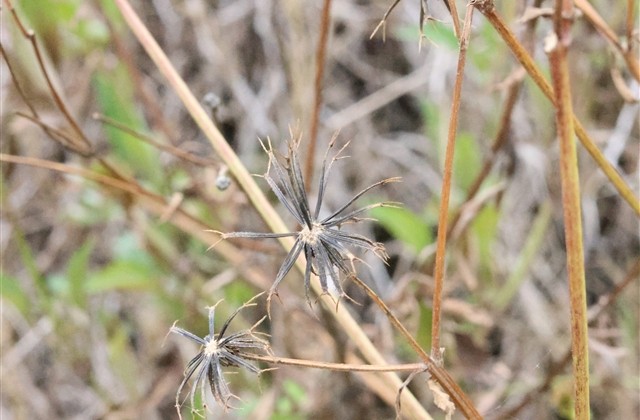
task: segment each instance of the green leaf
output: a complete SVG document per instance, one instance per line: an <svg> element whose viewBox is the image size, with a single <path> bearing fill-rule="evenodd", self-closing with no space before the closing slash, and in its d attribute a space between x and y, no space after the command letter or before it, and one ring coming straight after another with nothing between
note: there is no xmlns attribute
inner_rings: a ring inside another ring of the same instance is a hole
<svg viewBox="0 0 640 420"><path fill-rule="evenodd" d="M423 27L423 32L426 39L423 42L423 47L430 45L435 45L435 47L442 47L448 50L455 51L459 50L458 41L453 31L452 26L436 21L428 21ZM401 27L395 32L398 38L401 40L409 42L418 42L420 36L419 25L405 25Z"/></svg>
<svg viewBox="0 0 640 420"><path fill-rule="evenodd" d="M424 349L430 349L431 345L432 317L432 309L426 306L423 302L419 302L419 315L418 330L416 334L416 339L418 343Z"/></svg>
<svg viewBox="0 0 640 420"><path fill-rule="evenodd" d="M0 296L2 299L12 303L24 317L28 314L30 303L28 296L21 287L17 279L2 273L0 273Z"/></svg>
<svg viewBox="0 0 640 420"><path fill-rule="evenodd" d="M471 133L460 133L456 140L454 160L454 177L456 185L467 191L479 171L482 161L480 152L477 144Z"/></svg>
<svg viewBox="0 0 640 420"><path fill-rule="evenodd" d="M433 240L430 227L422 218L409 210L404 208L378 207L371 210L371 215L378 220L383 227L394 237L402 241L418 254L421 250L427 245L434 241Z"/></svg>
<svg viewBox="0 0 640 420"><path fill-rule="evenodd" d="M499 213L494 205L487 205L478 213L473 222L471 228L475 235L479 247L480 259L485 266L490 266L493 259L492 244L494 243L499 219Z"/></svg>
<svg viewBox="0 0 640 420"><path fill-rule="evenodd" d="M442 46L452 51L457 51L459 48L458 40L454 33L452 25L434 21L428 21L423 27L423 31L427 41L432 43L438 46Z"/></svg>
<svg viewBox="0 0 640 420"><path fill-rule="evenodd" d="M85 292L84 288L87 277L89 259L95 245L95 241L89 238L79 249L74 252L69 261L66 272L69 285L69 289L70 297L76 305L83 307L85 299Z"/></svg>
<svg viewBox="0 0 640 420"><path fill-rule="evenodd" d="M103 114L136 131L146 131L146 127L140 114L134 104L133 86L126 70L122 65L118 64L113 70L99 72L95 75L93 83L96 90L98 103ZM158 186L163 178L161 168L158 163L159 153L154 147L123 131L107 125L104 128L108 139L116 156L133 171L151 181Z"/></svg>
<svg viewBox="0 0 640 420"><path fill-rule="evenodd" d="M94 274L90 275L85 285L85 290L87 294L94 294L116 290L148 290L154 287L156 274L155 270L147 265L132 261L116 261L104 269Z"/></svg>
<svg viewBox="0 0 640 420"><path fill-rule="evenodd" d="M130 329L127 324L118 324L109 339L108 344L108 348L110 367L125 386L128 392L131 393L132 397L138 393L140 377L139 370L143 368L137 359L131 346L130 335Z"/></svg>

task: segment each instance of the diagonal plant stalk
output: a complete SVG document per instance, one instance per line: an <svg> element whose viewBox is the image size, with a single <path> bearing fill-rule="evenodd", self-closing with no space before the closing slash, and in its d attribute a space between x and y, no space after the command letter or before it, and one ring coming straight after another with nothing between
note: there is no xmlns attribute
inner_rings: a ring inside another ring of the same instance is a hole
<svg viewBox="0 0 640 420"><path fill-rule="evenodd" d="M560 146L560 168L565 235L567 265L570 299L570 311L574 390L575 399L574 406L575 418L579 420L590 418L589 403L589 365L586 290L582 236L582 218L580 198L580 185L577 154L574 137L572 102L569 74L568 52L571 41L571 29L574 12L572 0L557 0L554 18L554 32L549 35L545 41L545 50L549 56L555 96L557 133Z"/></svg>
<svg viewBox="0 0 640 420"><path fill-rule="evenodd" d="M352 364L340 363L322 362L265 355L261 355L252 353L241 353L242 357L250 360L259 361L270 364L302 367L335 371L346 372L413 372L425 370L426 366L422 363L401 364L393 365L374 365Z"/></svg>
<svg viewBox="0 0 640 420"><path fill-rule="evenodd" d="M34 32L26 28L19 18L16 10L11 0L4 0L7 6L22 35L26 38L31 45L36 57L42 74L56 104L75 133L75 137L65 136L66 140L69 142L68 146L78 153L84 156L88 156L93 153L92 146L77 122L68 109L65 103L55 87L45 68L43 55L40 49L39 44ZM30 106L33 112L34 108Z"/></svg>
<svg viewBox="0 0 640 420"><path fill-rule="evenodd" d="M446 370L442 368L440 363L435 363L429 355L424 351L420 345L406 329L406 328L392 312L389 308L371 288L358 278L351 278L358 286L364 290L367 294L382 310L395 328L399 330L417 354L425 361L427 369L432 376L443 388L447 390L450 396L456 405L468 419L480 419L481 417L471 402L466 398L459 398L465 394L450 376Z"/></svg>
<svg viewBox="0 0 640 420"><path fill-rule="evenodd" d="M433 275L434 281L432 326L431 337L431 356L437 364L442 365L442 351L440 347L440 332L442 296L444 280L447 233L447 227L449 216L449 200L451 188L455 142L457 131L458 115L461 99L461 93L468 45L474 7L471 1L467 6L460 42L458 61L450 114L447 143L445 157L440 202L434 273Z"/></svg>
<svg viewBox="0 0 640 420"><path fill-rule="evenodd" d="M324 0L320 24L320 34L316 54L316 61L315 65L316 69L314 88L314 106L312 111L309 136L309 141L307 149L304 178L306 182L305 187L307 190L311 190L311 184L313 179L315 152L317 141L319 122L320 110L322 102L322 90L326 57L326 53L330 29L331 19L330 13L331 9L331 0Z"/></svg>
<svg viewBox="0 0 640 420"><path fill-rule="evenodd" d="M20 164L51 170L72 175L77 175L102 185L106 190L113 189L121 191L131 195L146 211L159 217L166 215L170 206L163 197L146 190L132 180L118 178L99 173L82 168L70 166L65 164L31 157L9 155L0 153L0 162ZM241 251L229 243L222 243L213 250L235 266L252 285L260 289L268 288L270 284L267 279L251 268L247 268ZM217 236L209 231L211 227L177 207L172 213L168 221L183 231L195 237L204 243L208 244L216 240Z"/></svg>
<svg viewBox="0 0 640 420"><path fill-rule="evenodd" d="M586 0L574 0L575 7L579 9L600 34L622 55L632 76L640 83L640 67L638 63L638 57L634 56L632 48L624 48L617 35L598 13L594 7ZM628 17L633 18L633 6L628 11Z"/></svg>
<svg viewBox="0 0 640 420"><path fill-rule="evenodd" d="M213 148L227 165L253 205L265 222L273 232L282 232L287 230L285 224L266 198L242 163L186 85L146 27L126 0L116 0L116 4L130 28L161 72L182 101L194 120L211 143ZM386 363L383 357L371 342L354 318L345 310L335 308L333 300L326 296L319 299L370 363L382 365ZM425 418L429 416L411 393L402 393L403 405L415 418ZM403 384L395 373L383 373L387 386L397 390ZM294 241L290 238L280 238L279 241L286 250L292 247ZM301 257L296 262L297 269L304 274L305 265ZM442 387L450 394L456 393L449 383L441 383ZM321 296L320 285L316 282L312 282L313 291ZM463 393L457 396L472 406L468 396Z"/></svg>
<svg viewBox="0 0 640 420"><path fill-rule="evenodd" d="M547 98L555 105L555 98L552 87L542 73L527 50L518 40L495 9L494 0L475 0L476 6L487 19L510 49L516 58L525 69ZM576 116L572 112L573 125L577 136L581 143L610 181L624 200L629 204L636 214L640 216L640 202L634 193L617 171L594 143Z"/></svg>

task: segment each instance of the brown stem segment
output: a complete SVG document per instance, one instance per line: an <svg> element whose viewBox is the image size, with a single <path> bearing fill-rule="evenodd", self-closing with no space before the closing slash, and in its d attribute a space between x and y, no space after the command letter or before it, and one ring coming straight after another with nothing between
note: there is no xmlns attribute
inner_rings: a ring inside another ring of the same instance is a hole
<svg viewBox="0 0 640 420"><path fill-rule="evenodd" d="M441 308L444 279L447 232L447 228L449 213L449 201L453 168L455 141L457 130L458 115L461 98L461 94L466 56L474 7L471 3L467 6L462 36L460 40L460 48L449 123L448 135L444 165L440 207L439 212L438 229L434 273L433 313L432 320L431 343L431 356L437 364L442 364L442 357L440 347L440 338Z"/></svg>
<svg viewBox="0 0 640 420"><path fill-rule="evenodd" d="M327 46L331 19L330 14L331 4L331 0L324 0L320 28L320 35L316 55L316 70L314 90L314 106L311 121L309 142L307 152L305 170L305 187L309 191L313 177L315 151L317 142L320 110L322 102L322 89Z"/></svg>
<svg viewBox="0 0 640 420"><path fill-rule="evenodd" d="M70 124L76 136L73 138L66 136L73 143L68 146L78 153L86 157L93 154L92 146L59 94L52 81L45 65L43 56L40 50L39 44L33 31L25 27L20 19L14 6L10 0L5 0L6 4L10 11L17 26L22 34L31 44L39 66L52 96L58 108L63 114L68 123Z"/></svg>
<svg viewBox="0 0 640 420"><path fill-rule="evenodd" d="M577 154L574 137L573 116L567 55L571 39L570 31L573 17L573 0L557 0L554 20L554 32L547 37L545 49L549 56L555 96L557 133L560 147L560 168L568 277L570 297L570 311L574 388L575 401L574 406L575 418L580 420L589 418L589 378L588 329L586 299L586 289L583 252L579 179Z"/></svg>
<svg viewBox="0 0 640 420"><path fill-rule="evenodd" d="M349 364L325 362L287 358L263 355L259 355L251 353L242 353L242 357L251 360L259 361L271 364L295 366L318 369L346 372L413 372L428 369L423 363L419 363L392 365L371 365Z"/></svg>
<svg viewBox="0 0 640 420"><path fill-rule="evenodd" d="M444 369L429 356L390 309L374 291L360 279L354 276L352 280L367 293L367 294L385 314L389 320L407 340L409 344L426 365L427 370L449 395L457 407L467 419L480 419L482 418L469 398L448 373L445 369Z"/></svg>

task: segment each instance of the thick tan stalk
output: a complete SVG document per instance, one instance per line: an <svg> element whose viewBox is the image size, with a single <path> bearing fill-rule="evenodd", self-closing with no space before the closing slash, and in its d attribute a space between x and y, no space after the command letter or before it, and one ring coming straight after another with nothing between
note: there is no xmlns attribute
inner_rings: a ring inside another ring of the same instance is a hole
<svg viewBox="0 0 640 420"><path fill-rule="evenodd" d="M567 267L570 297L570 308L574 390L575 400L574 404L575 418L580 420L589 418L589 375L588 330L586 295L582 234L582 220L580 200L580 185L577 156L574 135L572 103L567 55L571 40L570 31L574 12L572 0L557 0L554 24L555 32L547 37L545 49L549 55L555 96L557 134L560 147L560 168L567 262Z"/></svg>
<svg viewBox="0 0 640 420"><path fill-rule="evenodd" d="M432 329L431 334L431 356L436 363L441 364L442 360L440 345L440 334L442 294L444 281L447 228L449 213L449 201L453 168L455 142L457 131L458 113L460 105L462 84L466 59L466 55L474 7L471 3L467 6L463 30L460 40L459 56L453 94L452 103L444 165L438 224L438 229L434 273L434 283Z"/></svg>

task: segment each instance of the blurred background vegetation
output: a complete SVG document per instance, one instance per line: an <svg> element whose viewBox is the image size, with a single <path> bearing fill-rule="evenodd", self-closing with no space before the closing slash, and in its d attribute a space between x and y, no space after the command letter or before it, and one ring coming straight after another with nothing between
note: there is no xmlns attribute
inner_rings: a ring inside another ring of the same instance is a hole
<svg viewBox="0 0 640 420"><path fill-rule="evenodd" d="M195 346L166 335L173 322L202 336L207 332L205 307L224 297L220 320L271 283L285 254L272 242L236 241L232 260L171 221L173 212L154 214L131 195L81 177L3 162L1 223L2 293L1 417L9 419L102 418L176 418L173 399L186 362L197 352ZM508 141L495 153L491 171L473 200L465 198L491 152L509 88L520 81L517 64L492 27L478 13L471 34L456 149L452 214L463 208L449 245L442 342L446 367L487 418L571 418L571 367L564 358L570 348L563 226L553 108L531 81L525 78L509 117ZM371 200L402 201L403 209L378 208L370 215L379 221L349 228L384 242L392 259L388 267L371 255L362 255L361 277L375 289L426 349L430 345L432 272L443 156L458 46L443 2L427 1L432 19L424 26L425 38L419 46L419 1L402 1L387 22L386 37L370 36L390 2L345 0L333 3L318 151L321 155L332 134L340 128L339 145L349 140L348 158L335 165L325 201L333 210L360 189L382 178L401 175L404 183L385 186ZM16 0L18 14L37 36L50 76L96 153L86 158L50 138L37 124L15 113L29 110L2 61L2 153L34 157L104 173L96 158L106 159L117 169L212 229L267 231L236 183L222 191L215 185L224 169L180 102L133 37L111 0ZM282 152L290 124L307 129L313 101L314 58L321 2L233 0L155 0L133 2L136 9L193 92L201 98L213 93L221 102L212 112L215 122L251 172L264 173L267 161L256 139L269 136ZM224 414L213 408L216 418L292 419L305 418L393 418L395 410L364 385L363 375L283 368L257 378L244 372L228 376L233 391L243 400L238 410ZM611 69L625 69L603 37L586 21L578 17L573 28L571 70L575 112L604 153L638 194L638 106L616 88ZM640 248L637 217L579 146L588 302L593 309L637 269ZM639 287L636 277L592 323L590 331L592 409L594 419L636 418L640 410ZM275 300L272 319L262 325L277 355L324 361L344 361L354 346L319 308L311 314L301 296L301 277L293 271L282 284L282 303ZM25 96L47 126L70 133L68 122L52 98L32 49L5 8L2 12L2 46ZM362 292L347 283L347 291L361 306L345 303L389 363L414 362L416 357ZM500 3L499 10L514 31L527 41L539 65L549 68L541 45L552 24L542 16L532 26L520 20L530 1ZM203 166L178 157L93 117L96 113L208 161ZM628 11L622 2L592 1L612 29L623 36ZM242 312L231 329L247 328L264 314L263 305ZM438 417L423 379L418 376L409 388ZM638 84L622 70L622 78L638 98Z"/></svg>

